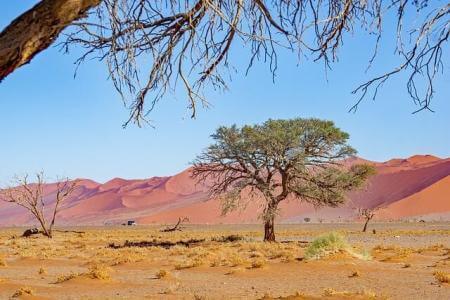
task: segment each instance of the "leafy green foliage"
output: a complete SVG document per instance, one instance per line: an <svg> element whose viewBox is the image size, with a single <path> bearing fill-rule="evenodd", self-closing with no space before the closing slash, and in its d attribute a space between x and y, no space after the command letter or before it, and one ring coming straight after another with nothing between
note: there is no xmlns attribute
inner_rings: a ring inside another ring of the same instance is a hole
<svg viewBox="0 0 450 300"><path fill-rule="evenodd" d="M242 126L220 127L212 137L215 142L206 149L194 162L193 176L199 180L209 184L211 195L223 199L223 214L238 208L243 199L243 189L247 191L247 200L254 197L265 200L263 215L264 220L273 222L279 203L289 197L298 199L317 205L336 206L344 202L346 192L361 187L369 176L374 173L373 167L366 165L354 165L346 168L343 163L346 159L356 154L356 150L347 143L349 135L335 126L333 122L313 118L309 119L296 118L288 120L268 120L262 124Z"/></svg>

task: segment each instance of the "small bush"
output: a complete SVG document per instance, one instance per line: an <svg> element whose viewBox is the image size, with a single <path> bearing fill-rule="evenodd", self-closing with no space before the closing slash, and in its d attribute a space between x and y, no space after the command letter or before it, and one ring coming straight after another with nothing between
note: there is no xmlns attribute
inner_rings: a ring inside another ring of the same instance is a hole
<svg viewBox="0 0 450 300"><path fill-rule="evenodd" d="M312 259L318 259L340 252L345 252L357 258L362 259L368 259L370 258L369 254L365 252L361 253L356 253L341 234L333 232L320 236L313 240L306 250L305 253L305 259L309 260Z"/></svg>
<svg viewBox="0 0 450 300"><path fill-rule="evenodd" d="M43 275L47 274L47 272L45 268L41 267L40 267L38 271L38 274Z"/></svg>
<svg viewBox="0 0 450 300"><path fill-rule="evenodd" d="M447 273L442 271L435 271L433 274L434 276L439 282L444 283L450 283L450 274Z"/></svg>
<svg viewBox="0 0 450 300"><path fill-rule="evenodd" d="M332 232L331 233L321 236L313 240L306 250L305 255L305 259L319 259L328 255L336 253L340 251L344 251L350 248L349 244L347 242L342 235Z"/></svg>

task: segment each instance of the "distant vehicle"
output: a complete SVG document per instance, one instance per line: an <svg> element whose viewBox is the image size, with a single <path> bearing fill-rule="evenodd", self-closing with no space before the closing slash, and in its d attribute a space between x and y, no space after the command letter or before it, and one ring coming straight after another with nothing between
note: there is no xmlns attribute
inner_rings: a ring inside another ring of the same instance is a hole
<svg viewBox="0 0 450 300"><path fill-rule="evenodd" d="M137 225L136 221L132 220L128 220L127 222L127 226L136 226Z"/></svg>

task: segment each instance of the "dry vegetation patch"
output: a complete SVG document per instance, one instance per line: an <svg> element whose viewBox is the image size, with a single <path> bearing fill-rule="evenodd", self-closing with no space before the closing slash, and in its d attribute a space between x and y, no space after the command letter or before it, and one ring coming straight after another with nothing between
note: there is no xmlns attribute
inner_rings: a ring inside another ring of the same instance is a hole
<svg viewBox="0 0 450 300"><path fill-rule="evenodd" d="M450 283L450 274L446 272L442 271L435 271L433 274L436 279L441 283Z"/></svg>
<svg viewBox="0 0 450 300"><path fill-rule="evenodd" d="M383 259L386 260L397 258L405 258L415 252L414 249L410 248L401 247L396 245L376 245L372 250L372 252L375 256L384 257Z"/></svg>
<svg viewBox="0 0 450 300"><path fill-rule="evenodd" d="M31 288L27 287L23 287L19 289L12 295L12 298L18 298L22 296L31 295L33 295L33 290Z"/></svg>
<svg viewBox="0 0 450 300"><path fill-rule="evenodd" d="M378 283L387 286L401 279L401 286L392 290L392 296L407 300L409 285L413 284L426 291L426 296L435 295L445 299L443 290L447 290L449 272L450 250L444 238L415 235L411 238L402 238L400 244L395 244L396 239L380 239L379 235L362 235L356 230L342 229L338 232L329 233L330 226L312 230L304 230L302 226L280 230L278 243L262 243L262 235L252 227L213 227L189 227L182 232L159 233L159 227L137 226L133 228L100 228L88 229L81 235L70 233L56 232L52 241L40 236L28 238L10 238L21 229L0 231L0 256L9 266L0 268L0 277L6 280L0 283L0 299L9 299L14 290L26 285L40 293L57 293L58 289L53 285L70 281L67 297L77 298L76 293L78 288L99 291L89 287L104 285L115 294L105 294L104 298L111 298L129 288L135 298L154 297L190 298L204 288L212 298L238 298L245 294L255 299L270 289L275 296L292 294L288 297L265 299L378 299L383 297L365 292L354 292L356 284L375 290ZM360 249L368 244L373 247L374 261L360 261L352 258L365 256ZM339 289L326 295L314 288L319 284ZM152 245L148 247L132 246L131 241L149 241ZM307 294L294 295L293 282L302 287ZM179 241L188 242L194 240L202 241L187 246ZM11 286L6 292L2 293L2 284ZM316 262L311 262L306 259L327 258ZM129 247L109 247L110 243ZM378 245L386 240L393 245ZM383 264L379 262L400 262L397 264ZM430 279L440 284L430 285ZM58 300L57 294L47 294ZM423 239L420 244L414 243Z"/></svg>
<svg viewBox="0 0 450 300"><path fill-rule="evenodd" d="M80 277L80 273L73 273L73 272L69 274L63 274L59 275L54 283L57 284L63 283L78 277L79 275Z"/></svg>

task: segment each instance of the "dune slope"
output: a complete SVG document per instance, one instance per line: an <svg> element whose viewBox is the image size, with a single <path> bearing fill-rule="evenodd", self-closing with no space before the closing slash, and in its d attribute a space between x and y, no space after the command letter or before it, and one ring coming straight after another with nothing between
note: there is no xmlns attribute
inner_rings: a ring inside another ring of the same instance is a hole
<svg viewBox="0 0 450 300"><path fill-rule="evenodd" d="M59 224L72 225L112 224L121 223L129 219L135 219L142 223L162 223L173 222L180 217L188 217L192 223L252 223L259 222L258 218L261 210L259 203L250 203L245 210L235 212L227 216L221 216L220 203L217 199L209 200L206 187L195 182L190 176L190 168L172 177L156 177L138 180L128 180L117 178L102 184L86 179L80 180L80 187L73 196L64 203L58 219ZM317 210L301 201L293 200L282 204L278 220L285 222L301 222L306 217L316 220L335 221L355 218L355 207L383 207L378 217L388 219L399 219L420 216L436 216L450 218L450 159L442 159L429 155L416 155L406 159L392 159L384 163L372 162L358 158L347 160L347 164L365 162L376 166L377 173L363 190L348 194L349 201L342 207L333 209L325 208ZM0 226L30 224L34 222L26 210L11 204L0 201ZM55 194L55 184L49 184L46 188L46 199L50 204Z"/></svg>

